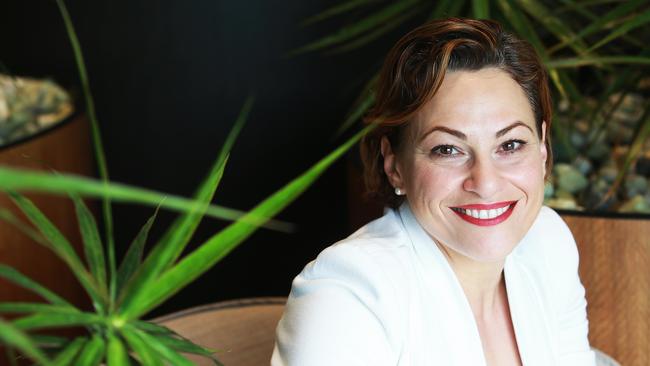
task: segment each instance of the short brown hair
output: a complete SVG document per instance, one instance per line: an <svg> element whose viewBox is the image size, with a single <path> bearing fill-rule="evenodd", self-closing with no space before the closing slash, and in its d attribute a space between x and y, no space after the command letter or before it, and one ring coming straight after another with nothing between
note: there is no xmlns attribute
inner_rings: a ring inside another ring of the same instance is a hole
<svg viewBox="0 0 650 366"><path fill-rule="evenodd" d="M363 138L361 145L361 157L364 164L364 178L369 196L378 200L385 205L396 207L403 201L403 197L395 195L383 168L383 158L381 152L381 138L386 135L394 151L399 151L404 139L405 127L412 121L414 116L437 92L447 71L475 71L488 67L495 67L508 73L523 89L533 110L538 136L542 136L542 124L546 120L547 175L551 168L552 156L549 136L552 112L552 107L547 74L534 49L529 43L503 30L497 21L451 18L428 22L403 36L390 51L380 73L376 90L376 103L364 119L367 124L374 123L378 126Z"/></svg>

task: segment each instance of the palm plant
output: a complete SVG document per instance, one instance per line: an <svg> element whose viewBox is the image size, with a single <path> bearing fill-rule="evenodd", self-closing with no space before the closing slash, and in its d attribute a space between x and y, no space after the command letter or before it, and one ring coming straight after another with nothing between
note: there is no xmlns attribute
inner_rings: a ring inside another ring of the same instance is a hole
<svg viewBox="0 0 650 366"><path fill-rule="evenodd" d="M642 0L621 1L617 0L556 0L548 1L526 0L402 0L392 1L370 0L346 0L304 21L305 26L337 18L350 23L330 34L292 51L292 55L310 52L343 53L359 49L374 41L391 35L391 31L405 23L448 17L492 18L530 42L535 48L549 72L555 96L557 115L553 124L554 148L559 170L548 191L549 202L570 208L609 209L627 209L630 205L616 202L638 198L639 191L628 187L633 181L640 182L642 194L646 192L650 175L646 167L630 178L640 158L645 159L644 166L650 165L650 148L648 144L650 129L649 67L650 63L650 3ZM342 125L342 129L350 127L363 116L374 100L373 90L377 76L368 81ZM646 195L641 211L650 213L650 195ZM577 198L580 204L567 205L566 197ZM644 175L645 184L639 180L639 175Z"/></svg>
<svg viewBox="0 0 650 366"><path fill-rule="evenodd" d="M109 181L94 105L79 43L63 0L57 0L74 52L84 93L101 180L62 174L27 171L0 166L0 190L6 191L31 224L22 221L5 208L0 208L0 218L10 222L35 241L47 247L67 264L91 299L93 311L84 311L9 266L0 264L0 276L41 296L47 303L0 302L0 313L26 314L13 320L0 320L0 342L10 350L10 356L15 350L42 365L97 365L103 362L109 365L129 365L132 361L149 365L192 365L181 353L200 354L218 363L213 351L195 344L164 327L141 320L143 316L204 273L261 226L287 231L287 224L270 219L294 200L316 180L320 174L355 143L366 130L358 133L301 175L261 202L250 211L244 212L209 204L225 171L229 153L252 107L252 97L246 101L213 166L193 197L188 199ZM23 190L69 195L74 203L83 243L85 262L78 256L70 243L42 212L26 197L17 192ZM116 263L111 214L111 200L156 206L156 210L137 235L118 268ZM229 226L212 236L195 250L181 258L182 253L202 219L205 215L233 221ZM144 247L159 208L176 210L182 213L144 257ZM100 228L81 197L102 198L104 235L100 234ZM72 339L38 334L39 329L82 327L85 333Z"/></svg>

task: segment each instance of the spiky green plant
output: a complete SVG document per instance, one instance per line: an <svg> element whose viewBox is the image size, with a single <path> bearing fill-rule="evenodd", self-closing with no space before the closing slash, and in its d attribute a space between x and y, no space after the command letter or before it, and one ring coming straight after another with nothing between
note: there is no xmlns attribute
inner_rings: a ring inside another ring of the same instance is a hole
<svg viewBox="0 0 650 366"><path fill-rule="evenodd" d="M270 219L293 201L317 179L320 174L357 142L367 129L359 132L309 169L247 212L243 212L209 204L225 171L229 153L252 107L252 97L246 101L211 170L192 198L188 199L109 181L94 105L79 43L63 1L57 0L74 52L83 88L101 180L63 174L28 171L0 166L0 190L8 192L16 206L25 214L30 224L23 222L5 208L0 208L0 218L13 224L36 242L48 248L67 264L92 301L93 311L84 311L9 266L0 264L0 277L40 295L46 303L0 302L0 314L25 314L13 320L0 319L0 341L13 353L14 349L41 365L97 365L103 363L110 365L129 365L133 362L149 365L192 365L181 353L199 354L219 363L213 351L197 345L164 327L141 320L143 316L199 277L252 234L260 226L287 230L287 225ZM146 222L130 246L119 267L116 262L111 219L111 200L143 204L180 211L180 215L144 258L144 247L157 212ZM18 192L23 190L69 195L74 204L79 228L82 235L85 261L78 256L70 242L30 200ZM207 215L233 221L229 226L213 235L195 250L181 258L182 253L202 218ZM103 198L104 237L81 197ZM73 339L40 335L35 332L45 328L84 327L85 333Z"/></svg>
<svg viewBox="0 0 650 366"><path fill-rule="evenodd" d="M357 50L369 43L390 35L391 31L408 21L417 23L432 19L454 17L491 18L530 42L537 51L549 72L560 117L555 119L553 128L556 157L570 163L575 157L602 142L602 131L612 122L611 117L629 93L644 95L644 112L634 121L635 131L628 153L619 160L619 173L609 192L613 194L621 183L628 169L640 155L642 145L647 142L650 128L650 102L648 87L643 88L639 81L650 77L650 3L645 0L586 0L582 1L566 0L540 1L536 0L346 0L306 20L304 26L336 18L345 19L347 25L289 53L295 55L310 52L342 53ZM376 75L367 82L341 127L345 129L356 123L373 104ZM589 133L584 147L576 148L570 137L576 126L575 121L586 121Z"/></svg>

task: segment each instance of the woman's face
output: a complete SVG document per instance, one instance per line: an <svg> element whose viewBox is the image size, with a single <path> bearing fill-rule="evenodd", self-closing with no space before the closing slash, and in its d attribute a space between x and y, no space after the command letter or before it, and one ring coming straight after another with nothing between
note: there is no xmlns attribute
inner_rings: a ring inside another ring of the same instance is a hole
<svg viewBox="0 0 650 366"><path fill-rule="evenodd" d="M480 262L495 262L504 260L530 228L538 213L543 201L545 165L547 154L543 136L538 136L531 106L522 88L504 71L494 68L486 68L478 71L460 71L447 73L438 92L422 109L408 128L402 149L395 155L385 137L382 142L382 152L384 156L384 168L392 185L403 190L416 218L428 233L451 257L459 255Z"/></svg>

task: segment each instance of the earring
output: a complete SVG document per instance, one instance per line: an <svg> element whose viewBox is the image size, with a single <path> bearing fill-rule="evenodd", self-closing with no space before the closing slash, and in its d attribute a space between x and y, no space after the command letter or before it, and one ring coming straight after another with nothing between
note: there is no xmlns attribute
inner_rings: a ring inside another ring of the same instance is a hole
<svg viewBox="0 0 650 366"><path fill-rule="evenodd" d="M394 191L395 191L395 194L399 196L404 195L404 193L401 189L396 187Z"/></svg>

